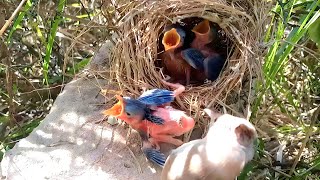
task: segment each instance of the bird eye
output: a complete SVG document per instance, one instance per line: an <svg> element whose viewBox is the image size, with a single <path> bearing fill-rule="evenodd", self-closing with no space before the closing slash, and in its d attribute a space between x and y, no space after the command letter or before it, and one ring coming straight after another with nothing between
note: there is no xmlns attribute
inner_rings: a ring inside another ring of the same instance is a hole
<svg viewBox="0 0 320 180"><path fill-rule="evenodd" d="M128 112L125 113L129 116L132 115Z"/></svg>

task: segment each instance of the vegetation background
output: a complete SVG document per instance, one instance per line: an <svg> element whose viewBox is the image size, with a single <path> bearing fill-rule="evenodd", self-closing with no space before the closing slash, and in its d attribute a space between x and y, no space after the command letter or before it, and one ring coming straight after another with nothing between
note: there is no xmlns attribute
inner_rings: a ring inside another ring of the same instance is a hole
<svg viewBox="0 0 320 180"><path fill-rule="evenodd" d="M68 82L87 65L94 53L111 35L115 22L106 22L115 10L111 1L58 0L54 2L47 0L0 0L0 125L0 161L5 152L13 147L21 138L25 137L39 124L49 111L54 100ZM319 122L320 106L320 0L272 0L273 8L269 11L270 23L265 29L265 33L261 47L265 49L265 56L261 69L265 81L256 83L255 90L257 97L253 105L251 118L253 123L260 124L268 122L269 133L263 134L264 130L258 131L262 135L258 142L258 152L254 160L246 168L238 179L246 179L249 175L255 179L320 179L320 133ZM19 13L10 20L15 11ZM7 27L5 22L9 22Z"/></svg>

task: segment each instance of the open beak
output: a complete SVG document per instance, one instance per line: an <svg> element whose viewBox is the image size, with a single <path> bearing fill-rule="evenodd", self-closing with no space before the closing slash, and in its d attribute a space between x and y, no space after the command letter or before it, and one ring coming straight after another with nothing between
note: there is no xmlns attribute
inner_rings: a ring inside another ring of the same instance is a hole
<svg viewBox="0 0 320 180"><path fill-rule="evenodd" d="M204 35L204 34L208 34L210 31L210 25L208 20L205 20L203 21L197 25L192 29L192 32Z"/></svg>
<svg viewBox="0 0 320 180"><path fill-rule="evenodd" d="M172 29L164 33L164 36L162 40L162 44L164 45L165 51L176 48L179 46L181 38L180 37L180 36L175 28L172 28Z"/></svg>
<svg viewBox="0 0 320 180"><path fill-rule="evenodd" d="M211 28L208 20L205 20L201 22L192 29L192 32L194 32L196 36L196 37L201 38L199 39L205 43L210 42L211 42L213 37L212 37L213 35L211 31Z"/></svg>
<svg viewBox="0 0 320 180"><path fill-rule="evenodd" d="M116 97L119 101L112 107L111 108L104 111L103 114L116 117L121 116L124 111L124 102L123 97L119 96L121 95L116 95Z"/></svg>

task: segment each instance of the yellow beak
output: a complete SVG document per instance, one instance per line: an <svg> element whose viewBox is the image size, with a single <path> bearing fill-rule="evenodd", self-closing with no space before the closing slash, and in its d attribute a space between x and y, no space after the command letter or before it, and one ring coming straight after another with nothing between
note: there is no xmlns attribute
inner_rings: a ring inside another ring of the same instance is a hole
<svg viewBox="0 0 320 180"><path fill-rule="evenodd" d="M176 48L179 46L180 42L180 36L175 28L172 28L172 29L166 32L165 32L164 36L162 40L162 44L164 45L165 51Z"/></svg>
<svg viewBox="0 0 320 180"><path fill-rule="evenodd" d="M199 34L203 34L201 35L208 34L210 31L210 25L208 20L205 20L203 21L197 25L192 29L192 32Z"/></svg>
<svg viewBox="0 0 320 180"><path fill-rule="evenodd" d="M119 96L121 95L116 95L116 97L119 101L112 107L104 111L103 114L116 117L122 115L122 114L124 111L124 102L123 97Z"/></svg>

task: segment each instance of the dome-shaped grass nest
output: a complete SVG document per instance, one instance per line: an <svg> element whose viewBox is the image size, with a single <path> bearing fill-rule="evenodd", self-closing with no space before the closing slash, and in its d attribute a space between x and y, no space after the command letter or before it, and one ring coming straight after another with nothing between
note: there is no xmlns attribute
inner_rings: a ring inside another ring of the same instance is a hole
<svg viewBox="0 0 320 180"><path fill-rule="evenodd" d="M175 100L174 107L185 111L197 121L200 126L208 124L208 118L203 118L202 114L202 110L206 107L223 105L227 109L230 114L249 116L246 110L252 101L252 80L260 76L260 59L261 55L258 46L262 36L262 29L265 15L263 12L263 3L259 2L244 0L231 1L215 0L216 1L208 0L184 0L161 0L157 1L145 1L123 2L119 1L115 6L119 13L115 14L119 17L115 31L118 35L116 46L111 50L109 66L110 73L108 77L126 96L137 97L146 89L159 88L168 88L160 80L164 78L157 62L159 51L161 51L159 40L165 26L178 22L187 23L198 22L202 19L206 19L219 26L221 36L224 43L227 62L219 77L213 82L207 81L202 84L197 86L191 85L186 86L186 91ZM234 104L238 104L238 108L234 108Z"/></svg>

